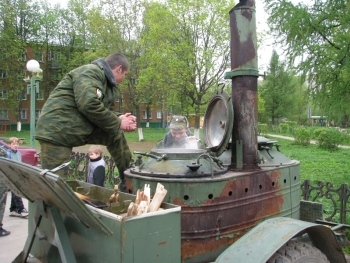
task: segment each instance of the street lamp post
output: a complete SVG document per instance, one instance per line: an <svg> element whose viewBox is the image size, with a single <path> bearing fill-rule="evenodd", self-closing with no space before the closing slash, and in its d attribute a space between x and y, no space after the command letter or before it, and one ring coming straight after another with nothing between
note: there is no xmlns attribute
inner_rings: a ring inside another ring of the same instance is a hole
<svg viewBox="0 0 350 263"><path fill-rule="evenodd" d="M27 94L30 94L30 146L35 149L35 120L36 112L35 107L36 93L39 93L39 82L41 81L42 77L42 69L40 69L40 64L35 60L29 60L26 65L27 71L31 72L31 76L28 76L24 79L27 84Z"/></svg>

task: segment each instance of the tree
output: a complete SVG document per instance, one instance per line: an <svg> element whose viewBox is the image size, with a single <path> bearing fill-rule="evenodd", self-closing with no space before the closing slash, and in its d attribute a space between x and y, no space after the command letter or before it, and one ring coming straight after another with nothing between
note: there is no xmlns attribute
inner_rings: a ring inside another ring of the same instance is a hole
<svg viewBox="0 0 350 263"><path fill-rule="evenodd" d="M273 51L266 79L260 87L261 97L265 103L265 110L268 117L272 124L277 124L282 117L288 118L292 115L295 109L295 100L296 82L292 72L287 71L285 63L280 61L277 52Z"/></svg>
<svg viewBox="0 0 350 263"><path fill-rule="evenodd" d="M152 88L156 87L158 97L165 98L169 109L174 113L181 114L194 111L196 118L196 127L199 127L199 118L208 103L209 94L214 92L225 71L229 57L229 29L228 24L229 18L228 13L234 2L224 2L216 0L186 1L176 1L168 0L165 4L155 3L148 6L145 17L145 30L143 38L145 45L145 51L142 57L143 63L148 67L142 67L138 88L145 87L147 83L153 83ZM177 106L181 112L172 111Z"/></svg>
<svg viewBox="0 0 350 263"><path fill-rule="evenodd" d="M6 108L15 113L18 119L21 108L22 98L22 93L26 93L25 84L23 80L25 76L24 71L26 56L25 49L27 42L35 37L35 31L39 27L35 17L38 17L37 6L30 1L23 1L5 0L0 2L0 50L1 54L0 59L1 71L5 80L2 84L1 90L7 90L7 94L8 98L5 102Z"/></svg>
<svg viewBox="0 0 350 263"><path fill-rule="evenodd" d="M349 32L350 6L347 1L337 0L322 0L314 1L312 5L308 6L304 4L295 5L286 0L264 0L267 5L267 10L270 16L268 20L272 31L276 37L276 42L282 46L289 61L294 63L297 70L303 77L307 79L310 92L315 103L324 110L327 115L334 118L340 124L347 127L349 123L350 109L348 106L350 99L350 63L349 56L350 36Z"/></svg>

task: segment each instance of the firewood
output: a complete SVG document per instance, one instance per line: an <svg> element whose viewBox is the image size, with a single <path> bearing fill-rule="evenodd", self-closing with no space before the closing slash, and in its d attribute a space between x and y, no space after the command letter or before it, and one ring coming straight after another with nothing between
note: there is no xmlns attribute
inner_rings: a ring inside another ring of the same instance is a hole
<svg viewBox="0 0 350 263"><path fill-rule="evenodd" d="M135 203L138 204L140 204L141 200L141 196L142 192L138 189L136 195Z"/></svg>
<svg viewBox="0 0 350 263"><path fill-rule="evenodd" d="M136 204L133 202L131 202L128 208L127 212L127 216L132 216L137 214L137 212L138 204Z"/></svg>
<svg viewBox="0 0 350 263"><path fill-rule="evenodd" d="M118 185L115 185L114 188L114 192L109 199L109 203L112 204L110 203L118 202L119 198L119 190Z"/></svg>
<svg viewBox="0 0 350 263"><path fill-rule="evenodd" d="M137 215L141 215L142 214L147 213L147 207L148 209L147 201L141 201L141 202L137 208Z"/></svg>
<svg viewBox="0 0 350 263"><path fill-rule="evenodd" d="M164 199L166 194L167 194L167 191L162 184L158 183L157 186L155 194L149 206L148 207L148 212L152 212L156 211L160 208L161 204L162 203Z"/></svg>
<svg viewBox="0 0 350 263"><path fill-rule="evenodd" d="M149 184L145 184L144 189L144 191L145 199L143 199L147 201L147 205L151 204L150 203L150 199L151 201L150 196L150 186Z"/></svg>

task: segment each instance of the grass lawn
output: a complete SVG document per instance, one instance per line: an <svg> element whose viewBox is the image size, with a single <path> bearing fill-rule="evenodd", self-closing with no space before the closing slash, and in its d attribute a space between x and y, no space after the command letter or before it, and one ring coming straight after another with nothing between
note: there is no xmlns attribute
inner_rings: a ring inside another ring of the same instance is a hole
<svg viewBox="0 0 350 263"><path fill-rule="evenodd" d="M325 150L320 148L316 145L301 146L295 145L293 141L277 138L273 138L275 141L276 139L281 146L280 151L290 158L300 161L301 177L302 181L307 179L310 180L314 183L319 180L332 182L333 184L338 185L348 182L350 173L350 149L344 149L340 148L334 151Z"/></svg>
<svg viewBox="0 0 350 263"><path fill-rule="evenodd" d="M276 139L281 146L280 151L290 158L301 162L301 175L302 181L306 179L310 180L314 183L319 180L325 181L329 181L336 185L348 182L350 173L350 149L343 149L339 148L338 150L332 151L321 149L316 145L302 146L295 145L293 141L277 138L273 138L275 141ZM133 144L133 150L140 151L147 151L150 149L144 149L144 144L152 145L162 139L167 130L168 129L156 128L142 128L144 140L139 142L138 132L125 133L127 141ZM0 137L6 140L10 137L13 136L25 139L23 146L29 146L29 138L30 136L29 131L20 131L22 132L12 131L11 134L6 134L6 137ZM39 144L36 140L36 148L39 148Z"/></svg>

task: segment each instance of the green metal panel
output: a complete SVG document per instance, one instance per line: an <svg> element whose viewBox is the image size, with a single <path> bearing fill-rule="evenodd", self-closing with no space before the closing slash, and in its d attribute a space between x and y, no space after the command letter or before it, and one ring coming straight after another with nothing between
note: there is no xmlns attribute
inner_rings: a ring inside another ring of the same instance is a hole
<svg viewBox="0 0 350 263"><path fill-rule="evenodd" d="M69 241L75 256L77 262L91 263L102 262L147 263L160 262L179 263L181 255L180 244L180 207L173 207L162 211L128 218L123 217L98 209L89 207L104 224L114 231L113 236L106 236L100 231L86 227L70 216L63 215L63 221L69 237ZM56 247L50 244L47 239L35 239L31 254L43 262L60 263L61 261ZM50 221L45 218L42 221L39 231L47 236L54 234ZM36 203L31 203L29 207L31 216Z"/></svg>
<svg viewBox="0 0 350 263"><path fill-rule="evenodd" d="M29 234L23 250L14 262L24 262L29 253L43 262L58 263L65 262L69 263L74 262L92 263L101 262L147 263L162 262L177 263L181 261L180 237L181 207L164 203L161 206L162 210L131 217L126 217L126 212L129 204L135 201L135 195L119 193L119 201L108 207L101 209L88 205L78 198L74 192L80 193L104 203L108 203L113 190L77 181L71 182L65 182L53 173L31 166L4 158L0 158L0 178L16 194L29 200L29 211L28 224Z"/></svg>
<svg viewBox="0 0 350 263"><path fill-rule="evenodd" d="M215 263L233 262L256 263L261 262L265 262L281 247L292 238L302 233L308 233L317 248L321 250L328 258L331 262L346 263L345 258L332 230L325 226L283 217L282 218L278 217L264 221L258 225L232 245L216 259Z"/></svg>

